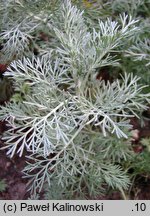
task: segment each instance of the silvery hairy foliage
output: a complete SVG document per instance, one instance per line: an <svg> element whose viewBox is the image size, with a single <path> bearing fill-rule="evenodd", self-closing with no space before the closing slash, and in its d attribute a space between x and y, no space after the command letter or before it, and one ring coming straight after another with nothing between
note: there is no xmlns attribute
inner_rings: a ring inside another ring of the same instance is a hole
<svg viewBox="0 0 150 216"><path fill-rule="evenodd" d="M150 40L146 38L146 39L142 41L142 40L137 41L136 45L134 45L129 49L127 50L126 55L127 56L131 57L135 60L133 61L143 61L143 60L145 61L145 65L148 66L150 65Z"/></svg>
<svg viewBox="0 0 150 216"><path fill-rule="evenodd" d="M98 19L98 27L94 28L88 26L83 11L81 11L68 0L57 4L54 11L47 6L43 5L41 1L37 1L41 7L41 13L31 13L30 7L26 7L26 12L27 16L24 20L29 19L28 27L23 20L14 27L5 30L0 36L6 42L2 51L4 56L10 60L11 56L15 55L15 59L11 63L4 75L13 81L14 94L10 101L4 106L1 106L0 115L0 120L6 120L8 129L3 135L3 140L5 144L3 148L7 150L7 155L11 157L18 153L20 157L26 152L27 156L27 164L23 171L26 177L29 178L29 188L33 194L41 191L45 183L49 185L49 188L60 188L65 197L71 197L76 195L83 196L85 194L94 195L103 191L103 186L105 185L122 191L127 189L129 184L129 179L126 172L119 164L121 160L127 160L133 153L129 142L126 141L129 129L131 129L130 118L138 115L143 110L147 109L147 104L150 98L150 94L143 94L142 90L146 87L138 84L139 78L132 74L124 73L117 79L111 82L96 78L100 69L109 66L116 68L120 65L118 54L127 39L130 42L138 31L138 21L125 14L120 15L119 22L108 18L104 21ZM38 45L41 52L38 56L34 55L28 57L30 40L34 41L33 32L46 28L51 40L47 42L47 47L44 51L43 45ZM18 5L18 12L20 7L25 7L25 1L15 1ZM44 9L46 12L43 16Z"/></svg>

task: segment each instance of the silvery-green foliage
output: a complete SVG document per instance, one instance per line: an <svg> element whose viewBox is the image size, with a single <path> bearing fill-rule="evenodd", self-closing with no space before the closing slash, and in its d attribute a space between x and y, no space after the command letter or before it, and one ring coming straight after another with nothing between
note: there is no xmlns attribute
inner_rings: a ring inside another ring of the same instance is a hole
<svg viewBox="0 0 150 216"><path fill-rule="evenodd" d="M9 0L3 1L0 4L1 8L0 21L1 26L0 41L2 45L2 49L0 51L0 55L1 59L0 61L3 65L5 63L10 63L12 60L20 58L24 55L29 55L31 50L32 45L34 48L34 42L33 42L35 35L38 32L42 31L45 27L45 22L46 24L48 19L50 22L50 18L52 14L55 10L54 11L55 6L57 8L59 4L59 1L51 1L51 4L48 0L44 2L39 0L37 1L14 0Z"/></svg>
<svg viewBox="0 0 150 216"><path fill-rule="evenodd" d="M54 28L55 33L61 44L61 46L57 48L58 51L63 58L70 66L73 71L73 75L76 76L81 73L87 76L93 72L97 68L109 65L116 65L117 61L114 57L109 54L113 51L114 53L116 48L122 45L122 39L131 38L133 34L137 31L137 27L134 27L138 20L134 20L126 15L120 16L121 24L108 18L105 22L99 20L99 30L97 31L93 28L92 32L89 32L83 18L82 13L77 10L77 8L73 7L67 1L63 6L61 13L62 19L64 25L60 28ZM86 72L89 71L89 73Z"/></svg>
<svg viewBox="0 0 150 216"><path fill-rule="evenodd" d="M90 195L97 195L97 193L103 192L103 184L120 190L128 188L129 180L125 170L119 165L122 160L126 160L134 154L130 149L130 144L126 141L128 130L132 127L129 123L129 118L134 116L138 117L138 113L147 108L145 101L150 99L150 94L143 94L142 91L145 86L138 84L139 78L132 74L124 73L120 78L112 81L97 80L97 74L101 68L108 66L116 67L120 64L118 54L124 44L125 40L131 41L138 30L137 23L139 22L126 14L120 15L120 21L114 21L109 17L105 21L99 20L96 28L89 27L86 22L82 12L72 5L69 0L65 0L60 6L60 0L54 13L41 3L43 1L36 1L41 7L41 13L34 13L27 7L27 14L30 21L32 16L31 24L25 25L21 20L21 24L2 32L1 37L7 40L3 50L8 59L14 54L19 57L11 63L4 75L12 80L15 93L9 102L0 109L0 120L6 120L8 128L3 135L3 139L5 142L3 149L7 149L7 155L13 157L16 153L21 157L26 150L28 159L28 163L24 170L26 177L30 179L30 189L33 194L42 190L44 184L48 183L49 187L53 187L53 184L58 185L65 197ZM32 33L37 29L46 27L52 39L52 43L47 42L47 50L41 52L39 56L32 55L32 58L27 57L25 50L29 47L28 44L32 37ZM25 1L16 1L23 8ZM42 20L43 10L47 12Z"/></svg>
<svg viewBox="0 0 150 216"><path fill-rule="evenodd" d="M144 3L145 2L147 1L143 0L135 0L137 1L133 0L116 0L112 1L107 1L110 2L111 6L113 11L123 12L125 11L135 16L137 12L137 11Z"/></svg>
<svg viewBox="0 0 150 216"><path fill-rule="evenodd" d="M2 115L5 111L5 116L9 121L10 129L6 131L4 138L6 141L6 148L9 148L8 152L12 157L17 150L20 156L22 155L24 148L37 152L41 145L44 145L43 154L48 156L55 148L63 143L65 148L72 142L74 137L78 135L85 126L92 125L100 129L105 137L108 132L116 134L118 138L123 137L128 138L122 129L127 128L131 128L127 119L137 114L134 112L138 109L146 109L146 106L142 102L144 101L142 93L140 93L143 87L137 85L138 78L131 75L126 75L123 78L123 83L117 80L110 84L109 81L106 85L104 81L101 82L94 80L90 83L85 85L80 83L76 86L72 85L72 79L67 76L67 71L70 69L59 67L59 59L51 60L52 56L46 60L45 56L40 59L36 59L33 57L32 62L28 59L19 60L12 63L9 72L4 73L7 76L12 76L14 80L19 80L16 83L16 90L25 83L33 89L31 95L25 95L25 100L17 103L10 103L5 107L2 108ZM64 84L68 84L68 92L63 91L58 87ZM84 90L82 86L86 86ZM1 118L5 118L3 114ZM71 135L74 131L74 136Z"/></svg>
<svg viewBox="0 0 150 216"><path fill-rule="evenodd" d="M76 4L79 9L80 7L80 10L84 11L83 17L84 15L86 19L85 21L90 25L92 26L90 27L95 27L95 29L97 25L97 21L96 19L100 18L104 19L102 18L106 18L111 15L108 13L110 12L109 7L108 8L109 4L109 2L108 1L98 0L94 1L90 1L82 0L84 1L76 0L72 0L72 2Z"/></svg>
<svg viewBox="0 0 150 216"><path fill-rule="evenodd" d="M5 31L0 34L1 40L5 40L5 43L2 50L1 51L0 58L1 56L1 63L4 63L12 60L13 58L17 57L23 53L24 53L25 50L28 49L30 36L24 32L20 31L20 30L18 26L14 28L13 28L8 31L8 30Z"/></svg>
<svg viewBox="0 0 150 216"><path fill-rule="evenodd" d="M133 58L133 60L137 61L141 61L145 60L146 67L147 66L149 66L150 64L150 41L149 39L145 39L144 41L141 40L137 41L136 45L134 45L126 52L126 56L129 56Z"/></svg>
<svg viewBox="0 0 150 216"><path fill-rule="evenodd" d="M126 172L121 169L121 167L115 165L111 159L104 161L103 155L107 152L107 147L101 146L101 137L98 132L91 133L87 131L86 133L81 133L80 136L76 137L72 143L60 153L60 151L55 155L51 158L43 157L43 154L33 154L29 157L30 161L24 170L27 176L27 177L31 179L31 184L29 189L34 193L37 189L41 189L46 178L51 188L54 184L56 188L56 182L63 192L67 197L71 197L75 194L80 195L96 195L104 192L102 185L106 184L105 183L114 188L122 189L127 189L129 183L129 179L126 174ZM35 173L32 171L37 168L39 170ZM106 144L109 145L109 140Z"/></svg>

